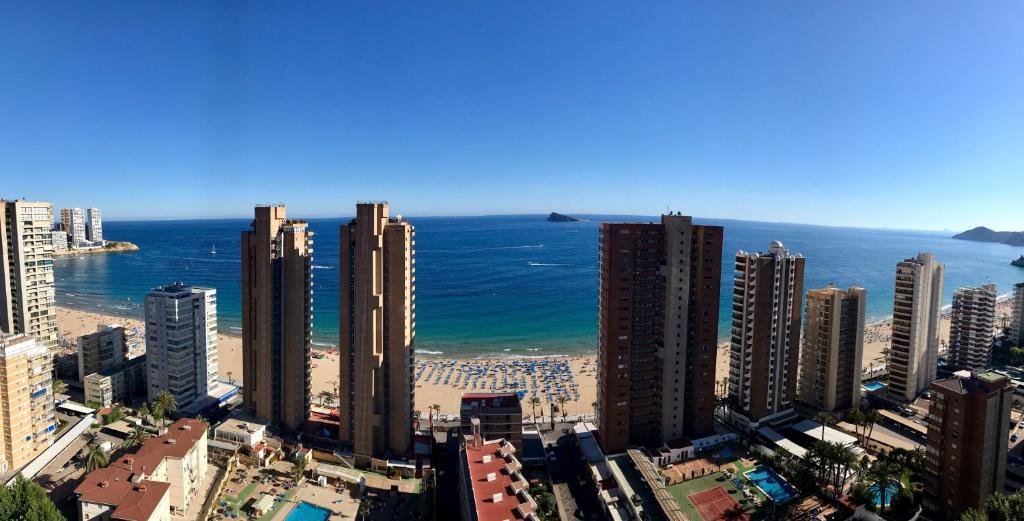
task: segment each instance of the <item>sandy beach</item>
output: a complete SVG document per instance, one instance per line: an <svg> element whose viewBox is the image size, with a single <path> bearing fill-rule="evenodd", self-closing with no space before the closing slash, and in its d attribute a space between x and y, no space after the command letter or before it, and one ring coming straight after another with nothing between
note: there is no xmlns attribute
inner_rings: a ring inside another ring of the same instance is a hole
<svg viewBox="0 0 1024 521"><path fill-rule="evenodd" d="M461 359L418 356L414 370L415 388L415 409L425 414L432 405L438 404L443 415L458 415L461 394L472 392L518 391L522 394L524 416L531 416L532 409L527 400L536 395L545 409L561 393L568 398L564 413L572 415L592 414L596 395L596 355L572 355L531 358L500 357ZM81 335L95 330L98 325L117 324L143 331L143 320L105 315L62 307L58 307L58 330L65 339L72 341ZM312 391L315 401L322 392L334 393L338 380L338 357L335 351L316 351L312 364ZM244 384L240 337L221 333L218 337L219 371L223 378ZM863 368L869 370L885 362L883 352L889 344L891 322L887 320L865 326ZM728 376L729 344L719 344L715 378L720 381ZM950 317L947 311L942 317L940 350L944 351L949 337ZM997 306L997 324L1011 312L1010 300L1001 300ZM138 347L142 344L141 335L134 342Z"/></svg>

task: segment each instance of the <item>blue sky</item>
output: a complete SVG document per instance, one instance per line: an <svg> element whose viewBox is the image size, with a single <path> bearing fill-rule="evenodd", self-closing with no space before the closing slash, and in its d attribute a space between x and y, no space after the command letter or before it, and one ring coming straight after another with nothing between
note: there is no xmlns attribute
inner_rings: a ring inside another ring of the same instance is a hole
<svg viewBox="0 0 1024 521"><path fill-rule="evenodd" d="M466 215L547 212L656 214L668 207L698 216L877 227L956 229L982 224L1001 229L1024 229L1024 2L820 2L587 2L305 2L298 5L253 2L7 3L0 26L0 196L51 200L58 206L100 206L109 218L235 217L248 215L256 202L286 202L292 215L314 217L350 215L356 199L385 199L406 215Z"/></svg>

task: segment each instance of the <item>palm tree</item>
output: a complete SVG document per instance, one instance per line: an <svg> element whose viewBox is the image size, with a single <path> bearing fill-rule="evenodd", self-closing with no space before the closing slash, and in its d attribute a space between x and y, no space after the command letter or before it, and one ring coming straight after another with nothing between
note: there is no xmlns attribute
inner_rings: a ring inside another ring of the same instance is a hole
<svg viewBox="0 0 1024 521"><path fill-rule="evenodd" d="M870 439L873 432L874 425L881 417L877 410L872 409L866 413L864 420L865 424L865 443Z"/></svg>
<svg viewBox="0 0 1024 521"><path fill-rule="evenodd" d="M233 372L231 371L227 371L226 374L229 380L229 384L233 385L233 378L232 380Z"/></svg>
<svg viewBox="0 0 1024 521"><path fill-rule="evenodd" d="M555 400L559 405L559 409L562 417L562 421L564 424L566 418L565 409L565 405L568 401L568 397L563 394L559 394Z"/></svg>
<svg viewBox="0 0 1024 521"><path fill-rule="evenodd" d="M438 415L441 408L440 404L435 403L431 405L428 408L435 412L434 413L431 417L430 426L431 426L431 430L433 430L434 424L434 417Z"/></svg>
<svg viewBox="0 0 1024 521"><path fill-rule="evenodd" d="M88 473L105 466L109 463L110 458L110 454L103 450L100 446L94 444L90 445L86 457L86 463L85 468Z"/></svg>
<svg viewBox="0 0 1024 521"><path fill-rule="evenodd" d="M147 432L137 425L126 439L125 442L125 447L130 448L140 446L151 436Z"/></svg>
<svg viewBox="0 0 1024 521"><path fill-rule="evenodd" d="M326 404L330 398L330 396L331 396L329 391L323 390L318 393L318 397L320 400L321 404Z"/></svg>
<svg viewBox="0 0 1024 521"><path fill-rule="evenodd" d="M822 425L821 441L824 441L825 433L825 427L831 423L833 419L831 415L828 412L822 411L815 416L816 420Z"/></svg>
<svg viewBox="0 0 1024 521"><path fill-rule="evenodd" d="M899 470L898 465L890 461L879 459L874 463L869 471L868 476L874 482L879 492L880 507L880 512L884 512L885 506L891 498L887 497L887 489L890 482L893 481L894 477L899 475Z"/></svg>
<svg viewBox="0 0 1024 521"><path fill-rule="evenodd" d="M137 413L144 421L148 422L148 417L152 414L149 405L144 403L138 408Z"/></svg>
<svg viewBox="0 0 1024 521"><path fill-rule="evenodd" d="M154 401L154 405L158 405L163 414L162 415L166 421L166 416L168 416L177 410L177 404L176 399L172 394L165 390L158 394ZM163 425L166 426L165 422Z"/></svg>
<svg viewBox="0 0 1024 521"><path fill-rule="evenodd" d="M864 413L859 409L855 408L847 415L846 420L854 426L859 442L863 444L866 443L863 439L861 428L864 422Z"/></svg>
<svg viewBox="0 0 1024 521"><path fill-rule="evenodd" d="M541 404L540 398L536 396L532 396L527 402L531 405L532 411L533 420L535 427L537 426L536 407Z"/></svg>

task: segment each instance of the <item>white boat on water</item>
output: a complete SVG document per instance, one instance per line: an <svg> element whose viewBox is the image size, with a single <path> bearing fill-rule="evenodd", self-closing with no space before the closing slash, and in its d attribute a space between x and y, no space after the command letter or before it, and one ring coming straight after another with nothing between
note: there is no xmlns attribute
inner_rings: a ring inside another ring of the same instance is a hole
<svg viewBox="0 0 1024 521"><path fill-rule="evenodd" d="M212 255L216 255L217 251L216 253L215 243L213 246L212 244L211 253Z"/></svg>

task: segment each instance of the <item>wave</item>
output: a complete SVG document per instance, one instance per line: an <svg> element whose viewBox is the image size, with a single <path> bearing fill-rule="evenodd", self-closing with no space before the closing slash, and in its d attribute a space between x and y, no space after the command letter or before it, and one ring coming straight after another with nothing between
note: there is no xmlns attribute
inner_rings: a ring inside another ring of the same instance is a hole
<svg viewBox="0 0 1024 521"><path fill-rule="evenodd" d="M415 355L416 354L435 355L442 355L445 354L441 351L434 351L422 349L418 349L414 350Z"/></svg>
<svg viewBox="0 0 1024 521"><path fill-rule="evenodd" d="M334 343L324 343L312 341L311 344L312 345L326 347L336 347Z"/></svg>
<svg viewBox="0 0 1024 521"><path fill-rule="evenodd" d="M552 266L556 267L561 266L567 267L568 266L573 266L573 264L565 263L547 263L527 261L526 264L528 266Z"/></svg>
<svg viewBox="0 0 1024 521"><path fill-rule="evenodd" d="M330 265L313 265L312 268L315 269L319 269L334 270L336 266Z"/></svg>
<svg viewBox="0 0 1024 521"><path fill-rule="evenodd" d="M537 245L528 245L506 246L475 248L455 249L422 250L415 250L419 253L456 253L473 252L498 250L521 249L534 249L543 248L544 244L539 244Z"/></svg>

